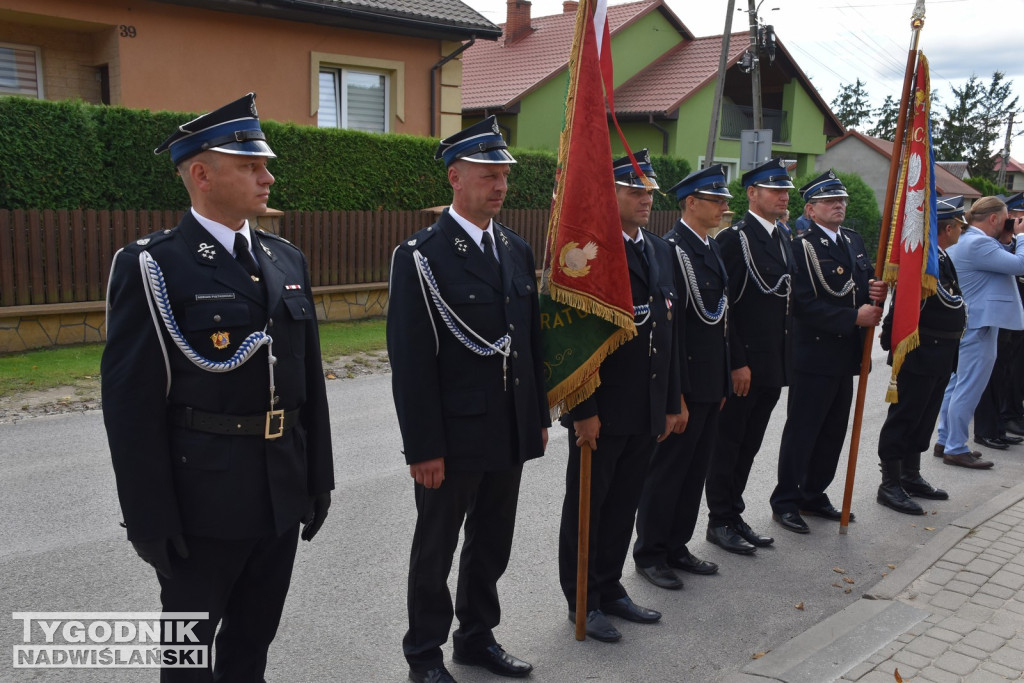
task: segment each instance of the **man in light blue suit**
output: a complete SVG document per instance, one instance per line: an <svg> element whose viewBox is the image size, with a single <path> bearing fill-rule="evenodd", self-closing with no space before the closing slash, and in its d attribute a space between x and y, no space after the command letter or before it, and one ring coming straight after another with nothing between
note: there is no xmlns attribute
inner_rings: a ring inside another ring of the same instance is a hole
<svg viewBox="0 0 1024 683"><path fill-rule="evenodd" d="M992 468L992 462L981 459L981 453L968 449L969 424L975 409L992 373L997 351L998 329L1024 330L1024 313L1014 277L1024 274L1024 218L1010 223L1017 242L1016 253L1009 253L997 239L1006 226L1008 213L1005 204L996 197L985 197L977 201L968 213L969 225L959 242L947 251L957 271L961 289L968 308L967 328L960 346L957 372L953 374L947 387L939 418L938 443L943 445L944 463L975 469Z"/></svg>

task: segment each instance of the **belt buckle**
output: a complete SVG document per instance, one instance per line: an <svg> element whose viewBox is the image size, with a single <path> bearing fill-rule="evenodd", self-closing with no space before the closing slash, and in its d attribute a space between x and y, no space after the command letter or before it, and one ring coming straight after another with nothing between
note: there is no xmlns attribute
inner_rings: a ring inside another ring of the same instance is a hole
<svg viewBox="0 0 1024 683"><path fill-rule="evenodd" d="M276 439L282 436L284 432L284 409L278 410L271 410L266 413L265 435L265 439L270 440ZM272 432L272 424L275 419L278 421L276 430Z"/></svg>

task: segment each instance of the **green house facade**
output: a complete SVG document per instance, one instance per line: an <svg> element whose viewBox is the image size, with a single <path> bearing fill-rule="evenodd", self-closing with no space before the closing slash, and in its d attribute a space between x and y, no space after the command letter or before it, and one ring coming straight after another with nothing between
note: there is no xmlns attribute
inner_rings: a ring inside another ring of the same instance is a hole
<svg viewBox="0 0 1024 683"><path fill-rule="evenodd" d="M608 7L614 70L616 115L630 147L686 159L694 169L704 162L723 36L696 38L662 0L645 0ZM514 147L557 151L568 81L567 64L574 31L576 3L565 1L563 14L531 18L529 2L509 2L509 16L501 40L474 44L463 56L463 124L467 125L495 113ZM797 176L811 172L828 139L844 133L841 124L781 43L777 43L775 59L771 62L762 54L761 66L763 126L773 130L773 154L794 162ZM753 128L751 79L739 63L750 42L747 32L730 35L725 84L715 148L715 161L726 164L731 178L740 172L740 131ZM613 127L610 138L613 154L624 151Z"/></svg>

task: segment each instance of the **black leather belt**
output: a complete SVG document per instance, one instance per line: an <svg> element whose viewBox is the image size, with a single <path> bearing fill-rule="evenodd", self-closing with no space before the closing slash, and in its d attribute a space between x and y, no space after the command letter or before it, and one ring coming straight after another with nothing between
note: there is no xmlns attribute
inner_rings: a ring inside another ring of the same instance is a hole
<svg viewBox="0 0 1024 683"><path fill-rule="evenodd" d="M237 415L212 413L186 406L175 406L169 409L169 420L172 425L201 432L224 435L258 435L268 439L277 439L299 422L299 409L289 411L277 410L255 415Z"/></svg>
<svg viewBox="0 0 1024 683"><path fill-rule="evenodd" d="M923 336L928 336L942 339L959 340L963 337L963 331L950 331L933 329L924 327L919 327L919 334Z"/></svg>

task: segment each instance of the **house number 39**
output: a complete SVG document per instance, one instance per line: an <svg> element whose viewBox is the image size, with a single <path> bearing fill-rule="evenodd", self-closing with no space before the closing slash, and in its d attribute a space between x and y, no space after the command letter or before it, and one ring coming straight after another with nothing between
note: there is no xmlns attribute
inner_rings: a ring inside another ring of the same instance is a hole
<svg viewBox="0 0 1024 683"><path fill-rule="evenodd" d="M135 38L137 35L136 27L132 25L119 25L120 37Z"/></svg>

